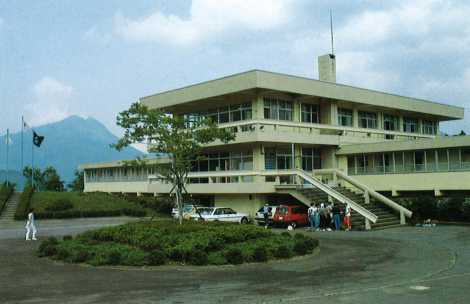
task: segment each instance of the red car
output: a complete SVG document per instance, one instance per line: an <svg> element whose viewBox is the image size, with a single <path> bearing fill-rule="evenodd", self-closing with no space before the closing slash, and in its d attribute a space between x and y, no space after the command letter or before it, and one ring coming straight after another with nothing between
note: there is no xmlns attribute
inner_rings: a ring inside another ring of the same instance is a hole
<svg viewBox="0 0 470 304"><path fill-rule="evenodd" d="M308 207L304 205L281 205L277 208L273 218L273 224L276 226L283 226L292 225L294 228L298 226L307 225L308 223Z"/></svg>

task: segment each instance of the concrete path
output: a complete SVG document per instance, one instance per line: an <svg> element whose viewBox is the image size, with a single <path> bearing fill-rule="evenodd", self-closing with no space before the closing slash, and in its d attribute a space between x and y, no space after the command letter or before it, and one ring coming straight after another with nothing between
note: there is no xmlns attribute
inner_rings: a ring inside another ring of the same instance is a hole
<svg viewBox="0 0 470 304"><path fill-rule="evenodd" d="M321 249L316 255L272 263L217 267L182 267L168 266L156 268L96 268L85 266L57 263L46 258L38 259L33 253L38 243L19 240L0 240L0 298L2 303L222 303L402 303L469 303L468 288L470 284L470 231L469 227L443 226L428 229L408 227L368 232L329 232L313 233L320 239Z"/></svg>

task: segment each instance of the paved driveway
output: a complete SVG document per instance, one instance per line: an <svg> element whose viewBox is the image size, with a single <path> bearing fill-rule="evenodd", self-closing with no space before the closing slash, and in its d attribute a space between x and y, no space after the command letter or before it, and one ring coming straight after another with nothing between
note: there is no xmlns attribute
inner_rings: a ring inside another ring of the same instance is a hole
<svg viewBox="0 0 470 304"><path fill-rule="evenodd" d="M47 259L38 259L32 254L38 243L19 240L0 240L0 298L2 303L198 303L391 303L469 303L468 288L470 284L470 228L443 226L429 229L409 227L369 232L329 232L315 233L321 241L321 250L312 256L271 263L216 267L170 267L129 269L123 268L97 268L57 263Z"/></svg>

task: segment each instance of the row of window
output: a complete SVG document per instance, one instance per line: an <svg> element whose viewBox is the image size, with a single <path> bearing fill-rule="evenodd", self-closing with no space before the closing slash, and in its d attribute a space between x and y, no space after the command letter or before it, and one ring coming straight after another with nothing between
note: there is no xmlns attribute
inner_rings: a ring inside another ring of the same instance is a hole
<svg viewBox="0 0 470 304"><path fill-rule="evenodd" d="M197 160L192 162L192 167L191 171L194 172L219 171L240 170L253 170L253 157L252 152L222 152L218 153L206 154L202 156Z"/></svg>
<svg viewBox="0 0 470 304"><path fill-rule="evenodd" d="M265 170L275 170L292 169L293 165L292 151L289 149L277 148L265 148ZM320 150L312 148L302 148L302 169L305 170L310 171L314 169L321 169L321 157Z"/></svg>
<svg viewBox="0 0 470 304"><path fill-rule="evenodd" d="M366 174L389 173L427 172L461 170L470 170L470 148L463 148L461 149L438 149L398 152L379 153L358 155L348 157L348 174Z"/></svg>
<svg viewBox="0 0 470 304"><path fill-rule="evenodd" d="M211 120L216 123L223 123L234 122L244 120L248 120L252 119L252 103L243 103L245 104L240 104L221 107L210 109L206 112L193 113L185 114L184 117L186 123L190 125L199 122L203 119L207 118Z"/></svg>
<svg viewBox="0 0 470 304"><path fill-rule="evenodd" d="M358 119L359 127L363 128L378 129L378 124L377 113L372 112L358 111ZM338 123L342 126L353 126L353 111L350 109L338 108ZM400 117L388 114L384 114L383 119L383 129L390 131L399 131L399 118ZM417 118L403 117L403 131L410 133L419 133L419 122ZM437 133L437 125L435 121L422 120L422 133L425 134L433 135Z"/></svg>
<svg viewBox="0 0 470 304"><path fill-rule="evenodd" d="M252 119L252 107L251 103L240 104L211 109L207 112L185 114L185 119L186 123L191 124L198 122L204 118L208 118L217 123L226 123ZM293 105L292 101L271 97L267 97L263 99L264 105L264 118L276 120L293 121ZM301 122L316 123L320 123L320 107L316 104L309 104L301 103ZM378 129L378 114L374 112L358 111L358 123L360 128ZM353 126L353 110L339 107L338 112L338 124L341 126ZM383 114L383 129L390 131L399 131L399 117L394 115ZM419 133L420 129L419 122L417 118L403 117L403 131L409 133ZM422 120L422 133L432 135L437 134L437 125L435 121Z"/></svg>

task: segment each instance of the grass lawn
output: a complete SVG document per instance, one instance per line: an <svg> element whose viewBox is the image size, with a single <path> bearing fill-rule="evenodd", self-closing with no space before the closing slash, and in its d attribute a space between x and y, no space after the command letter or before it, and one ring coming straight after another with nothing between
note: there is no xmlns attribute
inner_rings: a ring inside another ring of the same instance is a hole
<svg viewBox="0 0 470 304"><path fill-rule="evenodd" d="M128 215L143 216L147 213L142 207L135 203L116 196L105 193L96 192L92 193L72 192L37 192L32 196L31 207L34 208L37 218L57 218L80 217L109 216Z"/></svg>
<svg viewBox="0 0 470 304"><path fill-rule="evenodd" d="M252 225L244 225L228 223L206 222L186 222L181 226L174 221L141 221L117 226L93 230L83 233L74 238L66 237L60 241L54 238L45 239L40 245L38 252L38 256L47 256L70 263L85 263L96 266L103 265L123 265L138 266L171 264L212 265L239 264L247 262L265 262L272 259L281 259L311 253L318 245L318 241L302 234L292 235L286 232L280 234Z"/></svg>

